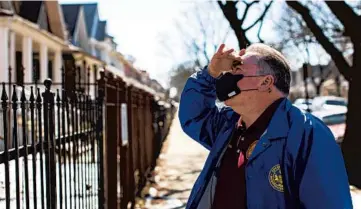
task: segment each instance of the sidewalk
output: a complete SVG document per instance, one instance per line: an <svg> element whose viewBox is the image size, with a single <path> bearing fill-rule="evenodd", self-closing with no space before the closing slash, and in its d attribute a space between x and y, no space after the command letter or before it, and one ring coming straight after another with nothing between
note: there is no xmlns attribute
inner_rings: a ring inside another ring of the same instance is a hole
<svg viewBox="0 0 361 209"><path fill-rule="evenodd" d="M138 208L157 209L178 209L185 208L186 203L191 191L193 185L200 172L203 167L206 158L208 154L207 150L195 142L184 133L181 129L177 113L171 127L168 137L163 146L162 153L159 158L154 173L155 177L153 182L145 189L146 196L145 201L136 201L140 204Z"/></svg>
<svg viewBox="0 0 361 209"><path fill-rule="evenodd" d="M176 115L173 122L167 139L163 146L162 153L159 158L154 173L154 179L144 190L145 198L137 201L138 205L136 208L147 209L184 209L193 185L200 172L203 167L204 162L208 154L208 151L188 137L181 129L177 115ZM354 209L361 209L361 191L352 188L351 193L353 200Z"/></svg>

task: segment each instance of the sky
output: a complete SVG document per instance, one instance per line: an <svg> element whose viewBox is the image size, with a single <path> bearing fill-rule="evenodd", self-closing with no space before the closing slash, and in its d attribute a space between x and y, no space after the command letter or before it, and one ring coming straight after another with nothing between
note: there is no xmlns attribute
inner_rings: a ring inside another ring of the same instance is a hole
<svg viewBox="0 0 361 209"><path fill-rule="evenodd" d="M148 71L151 77L157 79L163 86L167 87L170 70L178 63L184 61L188 55L182 48L182 40L174 37L179 37L179 31L174 30L174 25L176 20L182 17L184 11L190 10L195 1L187 0L136 0L100 0L96 1L88 0L60 0L59 3L90 3L97 2L101 20L107 20L107 30L110 35L113 36L118 44L118 51L126 55L131 55L136 58L135 66ZM161 34L165 34L169 37L174 39L170 50L173 55L173 59L169 59L168 52L162 48L161 38ZM269 21L264 23L262 30L262 36L265 40L274 38L275 34L271 32L273 23ZM226 43L237 48L238 44L232 31ZM258 11L252 11L250 16L246 20L257 17ZM256 37L257 30L249 31L248 37ZM277 8L276 12L272 12L273 19L277 18ZM222 14L219 9L217 14ZM272 7L277 7L274 3Z"/></svg>
<svg viewBox="0 0 361 209"><path fill-rule="evenodd" d="M60 4L67 3L75 3L98 2L98 7L101 20L107 20L107 29L109 34L115 37L115 40L118 44L118 51L124 54L131 55L136 59L135 65L147 70L152 78L156 78L161 84L166 85L169 71L173 64L168 59L164 59L159 51L160 47L159 41L157 36L171 27L174 22L173 20L178 16L182 10L189 6L189 2L171 1L163 1L159 0L153 1L139 0L135 1L131 0L101 0L97 1L77 0L60 0Z"/></svg>

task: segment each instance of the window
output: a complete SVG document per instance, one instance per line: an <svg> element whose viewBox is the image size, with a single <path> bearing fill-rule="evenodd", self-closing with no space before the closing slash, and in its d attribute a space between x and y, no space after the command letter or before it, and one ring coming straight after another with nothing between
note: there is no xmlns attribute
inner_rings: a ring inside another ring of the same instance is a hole
<svg viewBox="0 0 361 209"><path fill-rule="evenodd" d="M32 80L35 84L35 82L39 82L39 81L40 79L40 64L38 59L33 59L33 76ZM42 81L40 81L40 82L44 82Z"/></svg>
<svg viewBox="0 0 361 209"><path fill-rule="evenodd" d="M330 105L347 106L346 102L341 100L327 100L325 103L325 104Z"/></svg>
<svg viewBox="0 0 361 209"><path fill-rule="evenodd" d="M11 3L13 2L9 1L1 1L0 3L0 7L1 9L10 10L11 11L12 10L12 6Z"/></svg>
<svg viewBox="0 0 361 209"><path fill-rule="evenodd" d="M16 73L13 69L12 74L12 76L16 76L16 84L19 85L23 85L24 81L24 71L22 65L22 53L20 52L16 52Z"/></svg>
<svg viewBox="0 0 361 209"><path fill-rule="evenodd" d="M327 125L332 125L345 123L346 121L346 114L337 114L333 115L327 116L323 118L323 122Z"/></svg>
<svg viewBox="0 0 361 209"><path fill-rule="evenodd" d="M52 61L49 61L48 66L48 78L53 79L53 68Z"/></svg>

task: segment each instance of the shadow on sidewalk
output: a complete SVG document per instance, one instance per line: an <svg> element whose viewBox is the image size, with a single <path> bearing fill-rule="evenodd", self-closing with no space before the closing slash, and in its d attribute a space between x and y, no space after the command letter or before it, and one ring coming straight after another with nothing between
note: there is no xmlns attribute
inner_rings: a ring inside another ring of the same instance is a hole
<svg viewBox="0 0 361 209"><path fill-rule="evenodd" d="M138 199L136 208L159 209L180 209L185 207L192 188L195 181L202 169L206 158L208 154L207 150L187 136L182 130L177 115L173 121L169 133L165 142L158 160L157 165L153 172L151 177L142 193L142 197Z"/></svg>

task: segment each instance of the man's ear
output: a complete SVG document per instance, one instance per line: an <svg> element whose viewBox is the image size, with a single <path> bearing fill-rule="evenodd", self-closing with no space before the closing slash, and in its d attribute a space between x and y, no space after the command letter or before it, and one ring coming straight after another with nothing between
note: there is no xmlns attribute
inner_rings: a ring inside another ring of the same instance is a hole
<svg viewBox="0 0 361 209"><path fill-rule="evenodd" d="M274 77L272 75L269 75L265 76L260 85L259 90L262 91L269 91L269 90L274 84Z"/></svg>

